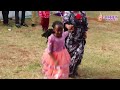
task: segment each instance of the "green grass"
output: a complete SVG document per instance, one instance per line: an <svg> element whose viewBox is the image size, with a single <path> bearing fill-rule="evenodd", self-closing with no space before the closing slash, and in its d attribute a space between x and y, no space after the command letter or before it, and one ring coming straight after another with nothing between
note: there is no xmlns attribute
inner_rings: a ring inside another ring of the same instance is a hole
<svg viewBox="0 0 120 90"><path fill-rule="evenodd" d="M19 29L14 26L13 28L12 26L12 31L7 31L8 27L2 26L2 22L0 22L0 78L3 79L17 79L15 78L22 79L42 79L43 77L41 70L42 71L41 57L46 47L46 39L42 37L41 36L42 33L41 26L31 27L30 19L26 19L29 26L28 28L23 27ZM120 25L119 21L113 22L105 22L101 23L94 20L88 20L89 24L89 28L87 39L87 45L86 43L83 59L78 71L81 76L80 79L119 79L120 77L120 32L119 27L120 29ZM99 11L95 12L89 11L87 11L87 16L90 17L95 18L99 15ZM120 16L120 12L119 11L113 12L102 12L104 11L100 12L104 15L116 15ZM53 21L57 20L61 20L61 18L55 16L51 16L50 23L50 28L51 26ZM11 24L14 25L14 21L10 21ZM38 21L39 23L39 18Z"/></svg>

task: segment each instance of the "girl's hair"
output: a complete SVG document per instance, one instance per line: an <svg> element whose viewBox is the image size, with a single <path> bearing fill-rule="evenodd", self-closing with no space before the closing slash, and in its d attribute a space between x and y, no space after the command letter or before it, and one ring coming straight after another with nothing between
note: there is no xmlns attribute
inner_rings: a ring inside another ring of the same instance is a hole
<svg viewBox="0 0 120 90"><path fill-rule="evenodd" d="M53 30L57 24L58 25L63 27L63 23L60 21L54 21L52 25L52 27L53 29L49 29L44 33L41 35L46 38L47 38L52 34L55 32Z"/></svg>
<svg viewBox="0 0 120 90"><path fill-rule="evenodd" d="M56 25L62 26L63 28L63 23L60 21L54 21L52 25L52 26L54 29Z"/></svg>

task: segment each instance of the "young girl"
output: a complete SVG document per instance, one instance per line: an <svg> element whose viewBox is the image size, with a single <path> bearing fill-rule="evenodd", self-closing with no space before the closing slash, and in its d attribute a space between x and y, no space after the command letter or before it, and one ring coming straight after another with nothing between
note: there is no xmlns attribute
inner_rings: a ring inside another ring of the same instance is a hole
<svg viewBox="0 0 120 90"><path fill-rule="evenodd" d="M48 29L49 25L49 23L50 11L39 11L40 21L40 23L44 32L45 31Z"/></svg>
<svg viewBox="0 0 120 90"><path fill-rule="evenodd" d="M65 39L68 34L67 30L66 32L63 32L63 26L62 22L58 21L55 21L52 26L53 26L53 29L54 33L49 36L48 39L48 45L42 57L42 59L43 69L42 69L44 74L47 79L67 79L69 75L69 70L70 56L68 52L65 47Z"/></svg>

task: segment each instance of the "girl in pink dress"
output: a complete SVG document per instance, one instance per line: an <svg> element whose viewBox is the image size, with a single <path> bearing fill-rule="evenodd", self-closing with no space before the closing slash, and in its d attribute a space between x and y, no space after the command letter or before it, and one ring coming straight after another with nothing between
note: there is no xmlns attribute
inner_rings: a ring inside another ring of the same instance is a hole
<svg viewBox="0 0 120 90"><path fill-rule="evenodd" d="M49 23L50 11L39 11L40 21L40 23L44 32L45 31L48 29L49 25Z"/></svg>
<svg viewBox="0 0 120 90"><path fill-rule="evenodd" d="M52 26L53 26L53 29L54 33L49 36L48 39L48 43L47 48L46 48L44 53L42 57L42 62L43 66L42 71L44 74L47 80L48 79L67 79L69 75L69 68L70 60L70 56L68 52L65 47L65 39L68 34L68 31L64 32L63 31L63 26L62 22L58 21L55 21Z"/></svg>

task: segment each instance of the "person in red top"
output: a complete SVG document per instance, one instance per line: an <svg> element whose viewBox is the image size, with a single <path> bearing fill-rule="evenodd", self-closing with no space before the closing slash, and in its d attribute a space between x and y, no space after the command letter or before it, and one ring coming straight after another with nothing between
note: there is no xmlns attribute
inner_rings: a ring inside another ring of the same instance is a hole
<svg viewBox="0 0 120 90"><path fill-rule="evenodd" d="M39 11L40 23L42 27L42 30L45 31L48 29L49 25L49 23L50 11Z"/></svg>

